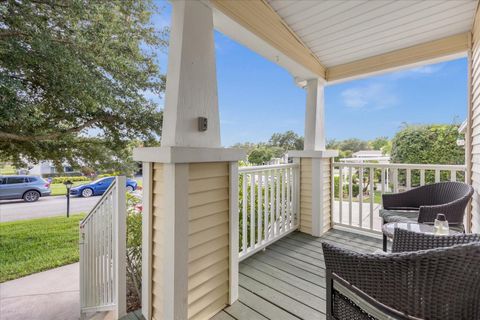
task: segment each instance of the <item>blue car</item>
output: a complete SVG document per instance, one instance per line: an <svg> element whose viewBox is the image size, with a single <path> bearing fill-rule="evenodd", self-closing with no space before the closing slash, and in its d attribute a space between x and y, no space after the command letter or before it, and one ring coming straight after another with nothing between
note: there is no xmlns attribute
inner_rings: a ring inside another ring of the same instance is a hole
<svg viewBox="0 0 480 320"><path fill-rule="evenodd" d="M75 196L89 197L91 196L102 195L106 191L113 181L114 181L115 177L105 177L92 182L87 184L77 186L70 189L70 195ZM127 192L132 192L137 189L137 182L131 179L127 179L126 184L126 188Z"/></svg>

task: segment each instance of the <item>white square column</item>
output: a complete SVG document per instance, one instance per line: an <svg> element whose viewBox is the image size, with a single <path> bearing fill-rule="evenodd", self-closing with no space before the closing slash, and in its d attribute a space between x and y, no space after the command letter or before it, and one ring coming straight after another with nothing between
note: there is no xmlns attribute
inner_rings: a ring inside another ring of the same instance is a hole
<svg viewBox="0 0 480 320"><path fill-rule="evenodd" d="M331 189L333 171L332 166L333 158L338 156L338 151L330 150L325 150L324 101L324 94L325 80L320 78L307 80L306 88L307 93L305 119L304 151L298 151L290 152L289 156L296 158L295 162L300 163L300 231L316 236L320 236L331 228L331 219L332 211L331 200L333 196Z"/></svg>

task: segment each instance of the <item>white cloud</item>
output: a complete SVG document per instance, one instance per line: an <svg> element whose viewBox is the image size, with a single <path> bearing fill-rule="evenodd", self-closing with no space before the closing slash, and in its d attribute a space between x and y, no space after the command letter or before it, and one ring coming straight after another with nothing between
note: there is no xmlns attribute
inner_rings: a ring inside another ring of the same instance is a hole
<svg viewBox="0 0 480 320"><path fill-rule="evenodd" d="M443 62L438 64L428 65L421 66L414 68L406 70L394 72L387 77L391 80L397 80L405 78L412 77L427 76L439 72L444 66Z"/></svg>
<svg viewBox="0 0 480 320"><path fill-rule="evenodd" d="M341 94L344 103L347 107L354 108L359 108L382 109L390 107L395 105L398 103L398 99L396 95L389 89L389 87L381 83L375 82L366 85L354 87L344 90Z"/></svg>

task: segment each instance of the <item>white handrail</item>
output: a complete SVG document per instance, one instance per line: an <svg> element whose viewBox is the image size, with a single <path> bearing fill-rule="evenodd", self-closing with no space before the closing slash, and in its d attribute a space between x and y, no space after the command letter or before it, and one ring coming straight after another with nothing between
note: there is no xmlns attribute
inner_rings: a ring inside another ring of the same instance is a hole
<svg viewBox="0 0 480 320"><path fill-rule="evenodd" d="M436 182L447 181L461 181L465 179L466 165L416 164L389 164L367 163L333 163L334 170L331 182L335 191L332 212L332 222L334 226L342 228L346 227L356 229L362 232L381 233L381 220L378 213L381 208L381 195L390 192L394 193L409 190L414 187ZM336 183L335 179L340 179Z"/></svg>
<svg viewBox="0 0 480 320"><path fill-rule="evenodd" d="M126 179L123 175L116 178L92 210L80 224L80 239L79 243L80 255L80 312L83 319L87 313L106 311L113 311L113 318L118 319L126 313L126 201L125 197L126 187Z"/></svg>
<svg viewBox="0 0 480 320"><path fill-rule="evenodd" d="M239 194L241 202L239 202L239 237L241 241L239 257L240 261L248 257L298 228L299 220L299 190L300 186L299 175L299 164L284 164L276 165L249 167L242 167L238 169L239 177Z"/></svg>

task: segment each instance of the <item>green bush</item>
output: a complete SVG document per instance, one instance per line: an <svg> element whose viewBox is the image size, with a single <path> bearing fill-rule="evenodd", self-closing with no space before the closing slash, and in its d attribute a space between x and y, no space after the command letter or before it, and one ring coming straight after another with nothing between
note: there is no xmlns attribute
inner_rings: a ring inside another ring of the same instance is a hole
<svg viewBox="0 0 480 320"><path fill-rule="evenodd" d="M69 181L74 182L86 181L90 181L90 179L88 177L84 176L74 176L70 177L66 176L58 176L60 177L56 177L52 178L52 182L51 183L59 184L60 183L64 183L69 180Z"/></svg>
<svg viewBox="0 0 480 320"><path fill-rule="evenodd" d="M121 175L121 173L119 172L115 172L111 173L106 173L97 175L97 177L98 179L106 177L117 176Z"/></svg>
<svg viewBox="0 0 480 320"><path fill-rule="evenodd" d="M334 179L334 195L335 197L339 197L339 176L335 176ZM359 194L359 184L354 183L352 186L352 195L353 197L357 197ZM349 184L347 183L343 183L342 187L343 191L343 195L345 198L348 194L349 190Z"/></svg>
<svg viewBox="0 0 480 320"><path fill-rule="evenodd" d="M56 173L44 174L42 176L43 178L47 178L64 177L75 177L82 176L84 175L80 172L58 172L60 173Z"/></svg>
<svg viewBox="0 0 480 320"><path fill-rule="evenodd" d="M143 209L142 204L142 199L137 196L128 193L126 194L127 200L127 282L129 291L136 294L138 303L141 301L141 291L142 275L141 271L142 267L141 260L142 262L142 213Z"/></svg>

